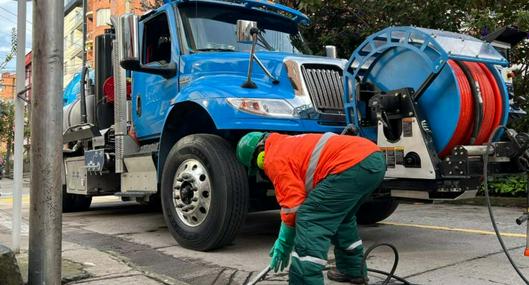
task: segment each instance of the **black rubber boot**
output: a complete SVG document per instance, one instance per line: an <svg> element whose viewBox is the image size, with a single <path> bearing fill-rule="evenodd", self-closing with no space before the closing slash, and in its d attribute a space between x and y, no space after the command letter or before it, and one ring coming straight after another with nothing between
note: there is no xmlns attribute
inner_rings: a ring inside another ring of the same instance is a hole
<svg viewBox="0 0 529 285"><path fill-rule="evenodd" d="M345 283L348 282L352 284L354 284L367 285L369 280L366 276L366 278L358 277L351 277L344 274L340 272L335 268L328 270L327 275L328 279L329 279L336 282L341 282Z"/></svg>

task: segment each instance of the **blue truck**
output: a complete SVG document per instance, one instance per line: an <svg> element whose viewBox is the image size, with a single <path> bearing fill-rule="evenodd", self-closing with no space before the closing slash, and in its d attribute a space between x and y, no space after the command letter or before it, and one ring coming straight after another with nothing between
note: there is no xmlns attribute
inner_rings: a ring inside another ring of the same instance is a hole
<svg viewBox="0 0 529 285"><path fill-rule="evenodd" d="M310 24L309 18L297 10L268 1L252 0L223 1L207 0L167 0L164 5L141 16L126 14L113 20L113 28L96 38L94 75L76 79L87 94L80 96L71 95L79 90L72 81L64 111L64 164L63 211L80 211L88 209L93 196L114 195L149 205L161 204L168 229L181 246L197 250L212 250L232 242L245 219L247 212L277 208L272 185L262 173L250 176L235 157L235 145L244 134L256 130L288 133L327 132L360 134L377 142L385 152L388 162L387 181L362 208L358 216L360 223L372 223L385 219L397 208L399 198L428 199L451 199L476 194L482 174L473 172L476 157L483 155L483 145L460 141L450 144L459 126L461 114L467 111L460 98L471 95L461 92L451 61L467 61L488 67L491 82L497 86L496 99L499 124L505 123L510 111L509 82L505 74L508 62L490 43L465 36L462 44L461 35L410 27L392 27L368 38L349 60L335 58L335 51L330 46L328 56L311 56L300 34L300 26ZM453 108L453 112L444 115L445 127L441 127L439 112L424 112L427 104L436 104L443 110ZM504 166L524 155L502 155L503 160L496 159L502 172L510 172ZM484 118L477 100L470 108L479 120ZM438 102L433 98L446 90L455 91ZM493 127L472 121L475 129ZM438 155L449 148L449 154ZM513 145L512 141L498 143ZM469 72L469 82L474 80Z"/></svg>

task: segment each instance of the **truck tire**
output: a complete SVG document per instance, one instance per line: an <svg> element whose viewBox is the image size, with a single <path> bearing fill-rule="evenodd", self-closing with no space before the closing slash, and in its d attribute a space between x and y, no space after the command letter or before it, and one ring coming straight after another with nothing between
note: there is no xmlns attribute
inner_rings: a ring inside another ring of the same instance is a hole
<svg viewBox="0 0 529 285"><path fill-rule="evenodd" d="M362 205L357 213L357 220L358 224L367 225L374 224L383 220L387 218L392 215L399 205L399 201L395 199L385 197L387 198L379 198L367 201Z"/></svg>
<svg viewBox="0 0 529 285"><path fill-rule="evenodd" d="M66 185L64 185L63 188L63 196L62 200L63 210L64 213L73 212L85 211L89 209L91 204L92 198L91 196L79 195L74 194L70 194L66 192Z"/></svg>
<svg viewBox="0 0 529 285"><path fill-rule="evenodd" d="M162 210L170 233L181 246L192 250L207 251L221 247L231 242L244 222L247 212L249 196L248 181L245 168L236 159L234 150L225 140L218 136L206 134L197 134L184 137L176 143L168 154L162 174L161 189Z"/></svg>

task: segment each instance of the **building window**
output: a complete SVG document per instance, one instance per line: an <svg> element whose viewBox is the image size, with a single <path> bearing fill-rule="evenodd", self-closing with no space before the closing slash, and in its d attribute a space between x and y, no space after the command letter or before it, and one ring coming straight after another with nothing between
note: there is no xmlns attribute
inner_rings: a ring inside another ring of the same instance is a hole
<svg viewBox="0 0 529 285"><path fill-rule="evenodd" d="M106 26L110 24L110 19L111 13L110 9L106 8L105 9L101 9L97 10L96 15L96 26Z"/></svg>

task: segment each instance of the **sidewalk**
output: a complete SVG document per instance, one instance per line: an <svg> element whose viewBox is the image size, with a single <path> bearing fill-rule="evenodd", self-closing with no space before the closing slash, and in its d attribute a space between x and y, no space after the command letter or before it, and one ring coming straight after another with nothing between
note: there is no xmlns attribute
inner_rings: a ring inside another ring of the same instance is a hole
<svg viewBox="0 0 529 285"><path fill-rule="evenodd" d="M119 284L158 285L156 284L175 285L187 284L164 276L159 275L147 271L136 265L131 263L124 257L111 250L84 246L76 243L63 240L62 247L62 284L81 284L88 285L103 284L108 285ZM5 178L0 181L0 244L11 246L11 234L10 230L11 226L12 186L12 180ZM23 217L21 243L21 253L16 255L24 281L27 282L28 266L28 237L29 183L24 178L23 213ZM67 226L71 223L66 222L63 226L63 236L76 232L79 228ZM158 261L154 260L151 262L155 263Z"/></svg>
<svg viewBox="0 0 529 285"><path fill-rule="evenodd" d="M10 178L5 177L0 180L0 197L12 196L13 188L13 180ZM23 180L23 192L27 193L29 190L30 184L30 180L29 176L24 175Z"/></svg>
<svg viewBox="0 0 529 285"><path fill-rule="evenodd" d="M180 285L185 283L142 270L122 259L118 255L111 252L106 252L91 248L86 248L73 243L63 242L62 260L62 284L76 284L93 285L97 284L114 285L122 284L153 285L163 284L172 285ZM27 248L23 252L17 255L17 259L22 273L24 282L27 282L28 263Z"/></svg>

